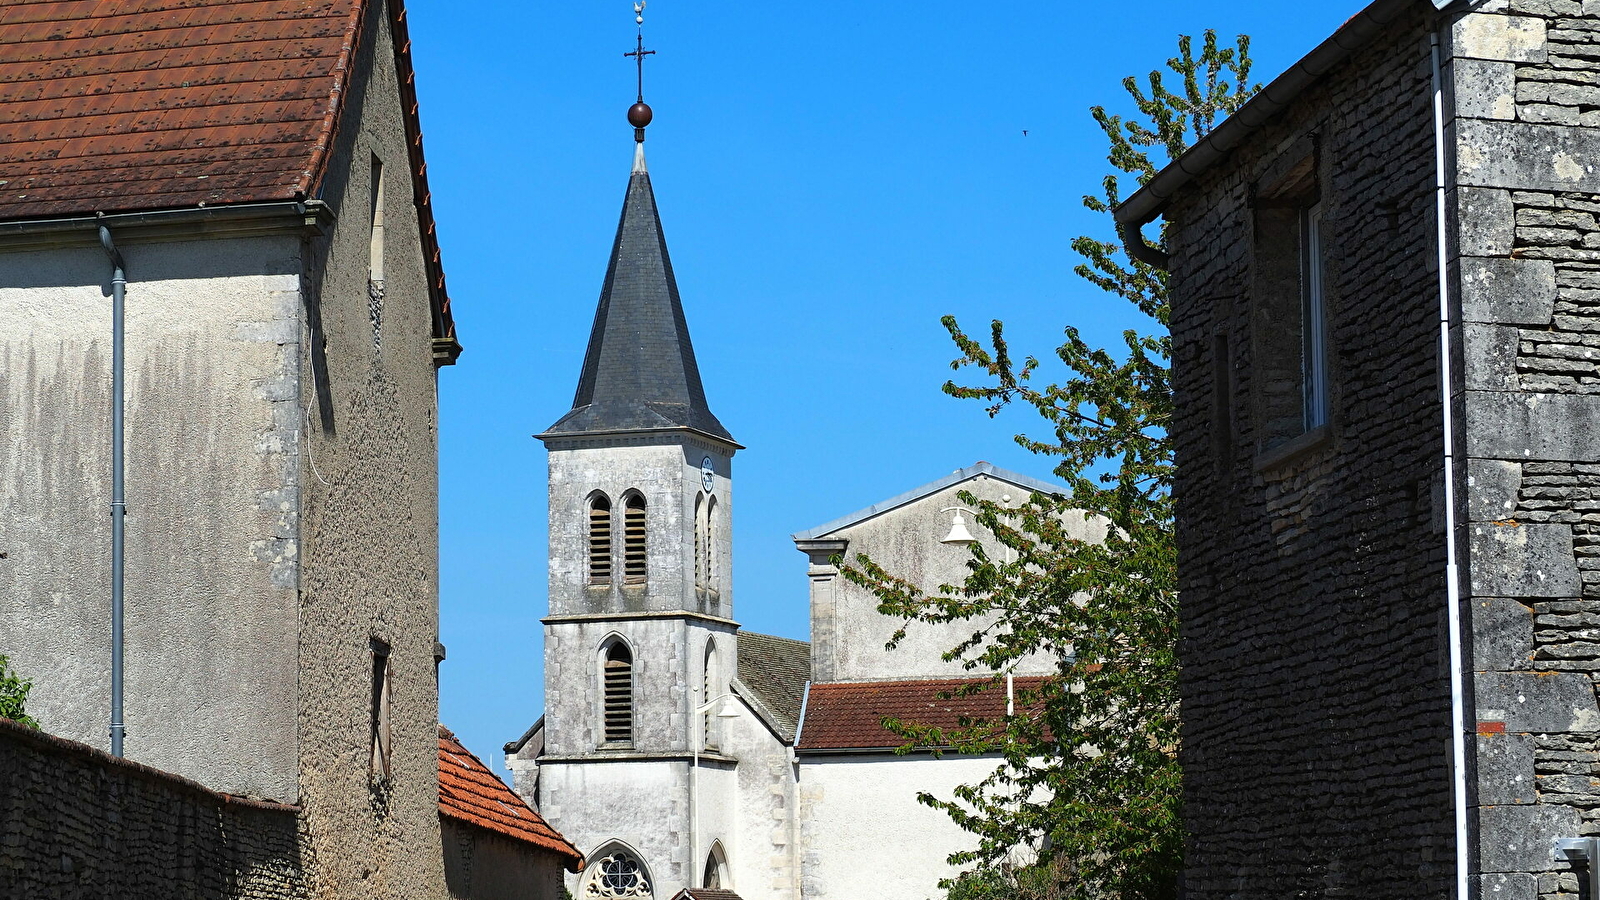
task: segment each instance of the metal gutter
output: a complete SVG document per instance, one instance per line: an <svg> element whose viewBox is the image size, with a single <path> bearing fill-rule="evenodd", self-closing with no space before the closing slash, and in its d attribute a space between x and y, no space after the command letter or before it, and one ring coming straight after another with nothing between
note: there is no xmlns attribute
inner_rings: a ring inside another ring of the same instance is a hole
<svg viewBox="0 0 1600 900"><path fill-rule="evenodd" d="M316 234L323 234L336 218L330 208L322 201L285 201L281 202L238 204L23 220L0 221L0 250L23 249L41 244L80 243L97 243L101 225L116 229L119 243L169 239L178 232L201 237L307 229Z"/></svg>
<svg viewBox="0 0 1600 900"><path fill-rule="evenodd" d="M1139 229L1156 217L1179 191L1243 143L1252 134L1280 113L1307 87L1348 58L1352 52L1363 47L1409 10L1419 0L1375 0L1306 56L1280 75L1115 209L1114 217L1129 256L1160 268L1166 268L1166 254L1145 241Z"/></svg>

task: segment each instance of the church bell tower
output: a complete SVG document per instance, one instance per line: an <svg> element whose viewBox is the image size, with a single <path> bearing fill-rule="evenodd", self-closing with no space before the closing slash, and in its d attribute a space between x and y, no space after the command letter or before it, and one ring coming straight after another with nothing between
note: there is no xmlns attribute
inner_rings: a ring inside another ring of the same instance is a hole
<svg viewBox="0 0 1600 900"><path fill-rule="evenodd" d="M641 68L640 100L627 112L637 139L632 170L572 409L539 436L549 452L549 615L545 620L545 743L537 766L540 812L589 855L590 869L581 875L576 896L671 896L683 887L700 887L699 856L711 842L696 840L690 765L695 752L732 778L732 759L719 763L714 719L695 710L727 692L736 663L731 583L731 460L740 447L708 407L645 162L644 133L653 113L642 98L643 37L635 55ZM715 829L714 815L701 811L700 835ZM627 893L630 878L641 879L646 893ZM699 785L720 777L702 764Z"/></svg>

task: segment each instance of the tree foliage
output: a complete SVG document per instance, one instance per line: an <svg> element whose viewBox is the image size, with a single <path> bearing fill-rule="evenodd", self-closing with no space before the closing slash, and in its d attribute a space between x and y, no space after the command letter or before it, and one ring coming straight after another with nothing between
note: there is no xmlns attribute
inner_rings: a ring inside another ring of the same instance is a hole
<svg viewBox="0 0 1600 900"><path fill-rule="evenodd" d="M1143 330L1127 330L1117 351L1093 346L1071 325L1055 355L1066 372L1053 383L1041 384L1039 359L1013 357L1001 321L992 322L985 340L969 335L951 316L943 320L961 354L951 365L969 378L944 385L946 394L984 402L991 417L1010 405L1030 408L1045 422L1048 436L1016 435L1019 445L1055 461L1054 473L1069 489L1064 496L1036 495L1010 508L962 493L996 545L974 544L965 582L927 592L862 555L844 565L844 575L875 593L885 614L931 623L971 620L975 631L945 656L975 672L1004 673L1033 653L1054 658L1057 671L1038 688L1018 691L1016 714L943 730L889 721L913 745L1002 754L1005 762L988 779L956 789L954 798L919 796L979 838L976 850L954 854L952 863L976 866L971 874L946 885L950 898L1169 898L1175 896L1183 843L1179 818L1177 614L1172 500L1170 343L1166 273L1125 257L1118 240L1084 236L1073 241L1079 276L1132 304L1144 320ZM1166 70L1123 80L1139 116L1127 119L1097 106L1090 111L1109 141L1111 171L1083 205L1109 217L1128 175L1140 186L1251 94L1248 37L1223 46L1208 30L1197 55L1189 36L1182 36ZM1104 540L1077 539L1068 523L1085 515ZM1017 868L1017 847L1039 850L1039 861ZM964 691L994 689L998 676Z"/></svg>
<svg viewBox="0 0 1600 900"><path fill-rule="evenodd" d="M10 719L35 729L39 727L37 722L27 715L25 709L25 701L28 693L32 687L32 682L23 678L12 669L7 656L0 654L0 718Z"/></svg>

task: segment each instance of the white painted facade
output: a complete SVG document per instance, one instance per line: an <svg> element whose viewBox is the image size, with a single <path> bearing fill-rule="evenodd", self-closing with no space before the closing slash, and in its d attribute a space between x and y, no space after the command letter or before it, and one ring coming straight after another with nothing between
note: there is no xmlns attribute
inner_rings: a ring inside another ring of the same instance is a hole
<svg viewBox="0 0 1600 900"><path fill-rule="evenodd" d="M909 900L934 900L942 895L937 882L960 873L945 860L953 853L976 848L978 839L955 824L947 814L917 802L920 791L948 800L959 785L976 783L992 773L1001 760L995 757L947 757L844 754L805 756L800 767L799 827L804 846L801 877L806 900L854 900L862 896L864 883L871 883L871 896Z"/></svg>
<svg viewBox="0 0 1600 900"><path fill-rule="evenodd" d="M896 900L929 900L940 895L939 880L959 874L946 859L977 844L942 812L918 803L919 791L950 799L958 785L979 782L1001 764L998 757L895 755L878 748L796 752L794 732L774 722L759 690L735 678L737 623L692 609L703 601L684 577L682 548L693 522L679 501L659 520L652 518L652 567L650 596L618 597L618 589L584 587L583 501L595 490L614 492L641 485L654 496L675 497L691 490L689 453L675 445L650 449L622 444L614 448L551 449L551 615L546 621L546 719L531 737L507 747L517 789L537 803L540 812L590 856L590 870L568 879L575 897L586 898L597 869L619 849L636 856L651 878L651 897L666 900L684 887L705 885L708 866L718 867L716 883L748 900L849 900L870 880L872 896ZM996 502L1024 503L1031 491L1060 489L982 464L795 538L810 560L813 680L868 682L938 679L974 675L939 656L973 632L971 622L930 628L911 623L906 640L893 652L883 648L901 622L881 615L871 594L845 583L827 557L836 552L862 553L931 589L963 579L969 548L944 542L962 490ZM601 647L622 634L638 649L637 747L605 747L602 738ZM700 743L700 727L691 712L705 698L730 692L726 718L714 718L710 746ZM711 692L704 694L706 641L718 646ZM1078 521L1069 526L1090 541L1104 536L1096 522ZM1019 667L1017 674L1049 673L1054 661L1040 658ZM968 512L964 524L979 541L993 542ZM716 611L731 617L731 594ZM702 750L698 775L692 765L696 746ZM665 609L676 596L685 608ZM731 564L731 546L718 551Z"/></svg>
<svg viewBox="0 0 1600 900"><path fill-rule="evenodd" d="M298 668L299 399L302 239L289 231L274 235L142 243L135 231L121 248L127 261L127 425L126 712L128 757L227 792L294 802L299 793L295 683L281 674ZM0 542L0 651L35 682L29 709L53 734L107 749L110 702L110 263L90 231L59 247L0 244L0 314L11 324L0 337L0 534L14 539Z"/></svg>

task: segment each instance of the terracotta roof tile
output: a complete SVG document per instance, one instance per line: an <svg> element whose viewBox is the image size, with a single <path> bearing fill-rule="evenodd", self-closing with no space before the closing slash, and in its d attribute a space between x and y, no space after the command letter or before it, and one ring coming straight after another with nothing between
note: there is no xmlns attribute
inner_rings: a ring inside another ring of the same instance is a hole
<svg viewBox="0 0 1600 900"><path fill-rule="evenodd" d="M997 718L1005 713L1006 695L1003 683L996 683L977 694L943 699L939 695L970 684L990 682L988 678L876 682L836 682L811 685L797 750L841 749L885 749L903 746L907 740L882 726L883 719L892 718L928 727L955 728L962 718ZM1015 678L1016 689L1035 689L1046 680L1041 677Z"/></svg>
<svg viewBox="0 0 1600 900"><path fill-rule="evenodd" d="M742 900L739 895L730 890L701 888L691 889L686 888L674 896L673 900Z"/></svg>
<svg viewBox="0 0 1600 900"><path fill-rule="evenodd" d="M0 178L9 190L0 191L0 219L184 206L303 198L313 188L309 178L325 148L316 142L335 114L362 11L360 0L120 0L116 5L90 0L59 3L0 0ZM135 151L203 147L220 166L247 157L238 148L267 137L286 146L270 169L253 169L264 176L222 183L183 172L132 180L103 178L103 168L126 168L114 158ZM63 169L54 164L63 155L79 157L79 165Z"/></svg>
<svg viewBox="0 0 1600 900"><path fill-rule="evenodd" d="M439 725L439 808L442 816L494 831L564 856L568 870L578 871L584 856L498 778L446 728Z"/></svg>
<svg viewBox="0 0 1600 900"><path fill-rule="evenodd" d="M74 0L67 2L0 0L0 220L54 217L316 198L326 168L370 0ZM414 190L434 306L435 337L454 345L455 335L439 254L422 152L406 16L402 0L390 0L391 23Z"/></svg>

